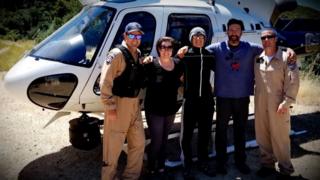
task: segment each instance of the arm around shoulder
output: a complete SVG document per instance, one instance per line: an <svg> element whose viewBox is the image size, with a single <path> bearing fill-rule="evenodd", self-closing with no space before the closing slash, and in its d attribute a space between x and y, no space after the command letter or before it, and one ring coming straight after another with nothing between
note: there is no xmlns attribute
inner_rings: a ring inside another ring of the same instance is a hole
<svg viewBox="0 0 320 180"><path fill-rule="evenodd" d="M288 63L289 60L287 60L285 65L286 67L285 76L284 89L285 95L284 104L289 107L292 103L295 103L299 88L300 84L299 73L299 69L297 63L298 62L292 63Z"/></svg>
<svg viewBox="0 0 320 180"><path fill-rule="evenodd" d="M187 52L188 50L188 46L184 46L180 48L177 53L176 57L180 59L180 60L184 58L184 56Z"/></svg>

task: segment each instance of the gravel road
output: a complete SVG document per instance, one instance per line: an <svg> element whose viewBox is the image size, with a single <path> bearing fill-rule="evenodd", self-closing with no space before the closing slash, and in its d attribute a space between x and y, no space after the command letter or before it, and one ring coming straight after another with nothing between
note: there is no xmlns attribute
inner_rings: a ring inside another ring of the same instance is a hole
<svg viewBox="0 0 320 180"><path fill-rule="evenodd" d="M35 106L28 106L10 96L4 89L3 84L3 80L4 72L0 72L0 175L0 180L27 179L43 179L47 180L60 179L74 179L79 180L100 179L101 153L101 146L89 151L78 150L72 147L69 142L68 131L69 126L68 121L81 115L77 113L73 113L69 116L61 118L45 128L43 128L48 121L57 112L43 109ZM292 120L292 127L295 131L300 132L305 129L306 132L292 137L292 151L293 161L296 171L294 175L298 176L300 175L307 179L317 180L320 179L320 135L319 131L320 125L320 111L319 107L305 107L297 105ZM237 177L244 179L258 179L254 173L245 176L241 174L235 169L231 157L229 161L230 166L228 175L224 176L219 175L215 179L234 179ZM255 148L247 151L249 164L253 171L257 171L259 163L258 150ZM181 174L181 168L179 167L171 171L177 179L182 179ZM203 175L197 174L198 179L206 179ZM251 128L250 132L254 132Z"/></svg>

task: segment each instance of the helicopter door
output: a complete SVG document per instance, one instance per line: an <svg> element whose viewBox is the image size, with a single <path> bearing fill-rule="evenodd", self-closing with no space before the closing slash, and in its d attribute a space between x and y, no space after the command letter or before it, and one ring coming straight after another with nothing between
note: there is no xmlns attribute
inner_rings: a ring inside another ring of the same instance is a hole
<svg viewBox="0 0 320 180"><path fill-rule="evenodd" d="M201 27L205 30L207 34L207 38L206 43L207 45L210 44L213 34L212 22L209 16L206 12L206 9L199 9L189 8L185 7L187 8L166 8L164 15L165 16L163 24L166 24L166 35L173 37L176 41L178 49L179 48L186 45L190 45L189 38L189 33L191 29L197 26ZM208 11L208 14L213 13Z"/></svg>
<svg viewBox="0 0 320 180"><path fill-rule="evenodd" d="M99 83L100 79L101 69L106 58L108 51L121 43L123 39L123 34L125 27L128 23L133 21L137 22L141 24L144 32L141 43L140 47L143 57L156 52L156 51L153 47L161 32L160 28L162 20L163 12L163 7L144 7L142 8L137 8L127 9L120 11L116 19L114 20L112 30L107 35L97 58L97 62L86 86L81 94L80 99L80 104L85 107L84 111L103 111L103 105L101 104Z"/></svg>

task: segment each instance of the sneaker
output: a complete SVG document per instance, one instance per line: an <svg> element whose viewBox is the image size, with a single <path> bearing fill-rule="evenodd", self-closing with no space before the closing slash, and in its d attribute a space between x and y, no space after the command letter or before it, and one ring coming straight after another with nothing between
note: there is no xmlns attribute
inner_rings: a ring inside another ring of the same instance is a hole
<svg viewBox="0 0 320 180"><path fill-rule="evenodd" d="M242 173L245 174L249 174L251 171L250 167L245 163L239 163L241 164L236 164L237 169Z"/></svg>
<svg viewBox="0 0 320 180"><path fill-rule="evenodd" d="M218 174L226 175L227 173L227 169L225 164L217 164L216 170Z"/></svg>
<svg viewBox="0 0 320 180"><path fill-rule="evenodd" d="M256 173L256 175L263 178L266 177L270 176L277 173L277 171L273 168L261 167Z"/></svg>
<svg viewBox="0 0 320 180"><path fill-rule="evenodd" d="M216 175L216 173L213 169L212 167L211 169L207 163L203 164L199 166L198 165L198 169L199 171L207 176L211 177L215 177Z"/></svg>

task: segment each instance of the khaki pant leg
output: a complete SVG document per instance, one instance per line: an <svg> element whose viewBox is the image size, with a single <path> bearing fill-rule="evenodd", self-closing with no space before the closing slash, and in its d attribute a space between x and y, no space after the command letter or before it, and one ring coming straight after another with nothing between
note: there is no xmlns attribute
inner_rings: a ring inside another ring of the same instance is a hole
<svg viewBox="0 0 320 180"><path fill-rule="evenodd" d="M275 160L273 153L271 140L270 129L269 119L268 112L267 104L268 100L268 96L266 94L262 93L257 93L256 91L255 98L255 133L257 142L259 146L260 154L260 160L261 164L263 167L274 168Z"/></svg>
<svg viewBox="0 0 320 180"><path fill-rule="evenodd" d="M270 119L270 124L271 136L273 151L276 158L279 164L280 172L286 174L290 174L294 172L293 166L291 162L290 142L290 138L289 135L291 126L290 123L290 115L288 111L287 113L282 115L277 113L276 111L278 107L279 102L281 102L281 99L275 99L277 98L273 99L274 105L270 104L270 109L269 113Z"/></svg>
<svg viewBox="0 0 320 180"><path fill-rule="evenodd" d="M130 179L135 180L139 179L141 173L143 162L144 151L145 145L145 137L143 124L141 114L139 103L138 99L132 104L133 106L133 110L131 113L132 119L131 117L131 122L130 126L128 130L127 138L128 144L128 152L126 169L124 171L123 175L123 179Z"/></svg>
<svg viewBox="0 0 320 180"><path fill-rule="evenodd" d="M110 180L115 179L117 165L120 154L122 150L123 146L127 133L130 123L130 104L127 103L126 98L116 98L117 110L117 119L109 122L108 117L104 118L107 120L104 123L103 146L103 160L105 164L102 168L102 180Z"/></svg>

